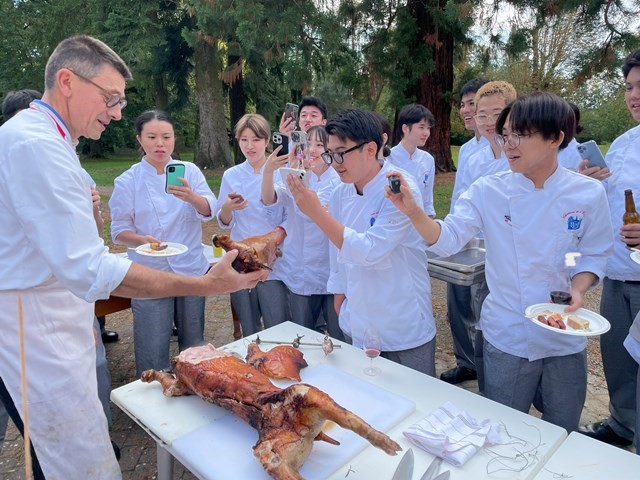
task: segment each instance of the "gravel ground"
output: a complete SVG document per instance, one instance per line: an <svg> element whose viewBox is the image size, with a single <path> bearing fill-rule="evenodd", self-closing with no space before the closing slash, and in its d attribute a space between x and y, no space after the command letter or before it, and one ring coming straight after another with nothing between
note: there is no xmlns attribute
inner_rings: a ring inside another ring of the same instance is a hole
<svg viewBox="0 0 640 480"><path fill-rule="evenodd" d="M122 456L120 463L125 479L145 480L157 478L155 442L126 415L113 405L114 423L111 438L120 446ZM107 316L107 328L118 332L121 338L118 342L107 345L107 353L112 375L113 389L135 380L131 314L128 310ZM592 422L608 416L608 396L601 365L599 343L597 339L590 339L588 345L588 395L582 418L582 423ZM437 325L436 369L439 374L455 365L447 316L446 299L446 284L438 280L432 280L433 310ZM217 346L233 341L233 328L229 306L229 295L208 298L205 331L205 339ZM0 478L11 480L24 478L23 453L21 438L11 421L0 457ZM599 311L600 289L596 289L587 295L586 306L592 310ZM174 479L196 479L175 460ZM206 225L203 238L208 244L216 225ZM477 393L477 382L469 381L460 386ZM174 336L172 343L173 352L177 352L177 340ZM106 218L109 222L108 208L104 208ZM108 195L110 188L101 193ZM113 251L122 250L121 246Z"/></svg>

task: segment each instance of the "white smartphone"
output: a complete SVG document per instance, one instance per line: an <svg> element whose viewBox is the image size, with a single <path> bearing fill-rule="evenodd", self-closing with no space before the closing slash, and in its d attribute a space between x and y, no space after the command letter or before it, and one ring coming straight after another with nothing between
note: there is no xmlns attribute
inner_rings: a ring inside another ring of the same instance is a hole
<svg viewBox="0 0 640 480"><path fill-rule="evenodd" d="M286 180L289 174L292 174L298 177L305 187L308 188L310 187L309 180L307 173L304 169L297 169L285 167L281 167L279 170L284 185L288 187Z"/></svg>
<svg viewBox="0 0 640 480"><path fill-rule="evenodd" d="M582 159L588 159L588 168L593 167L608 168L603 155L595 141L591 140L577 145L577 149Z"/></svg>

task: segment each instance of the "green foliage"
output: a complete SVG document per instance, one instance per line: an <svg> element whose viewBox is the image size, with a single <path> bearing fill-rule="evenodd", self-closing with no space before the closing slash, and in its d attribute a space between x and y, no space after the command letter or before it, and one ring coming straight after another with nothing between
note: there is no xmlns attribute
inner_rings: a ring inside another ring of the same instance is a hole
<svg viewBox="0 0 640 480"><path fill-rule="evenodd" d="M631 116L627 108L623 98L624 94L623 90L619 89L616 94L596 108L581 110L581 124L585 129L579 137L579 141L583 141L587 139L592 139L599 143L611 142L617 137L629 129L637 125Z"/></svg>

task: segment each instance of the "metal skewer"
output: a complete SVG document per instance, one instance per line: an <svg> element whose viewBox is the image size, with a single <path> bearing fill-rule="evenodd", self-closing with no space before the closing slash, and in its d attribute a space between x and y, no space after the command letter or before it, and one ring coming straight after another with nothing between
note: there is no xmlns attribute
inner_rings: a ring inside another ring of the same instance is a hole
<svg viewBox="0 0 640 480"><path fill-rule="evenodd" d="M302 342L299 340L305 335L298 336L292 341L287 341L265 340L261 339L257 334L256 339L252 340L258 345L262 343L267 344L278 344L291 345L295 348L298 348L298 346L313 346L322 347L323 345L322 343ZM341 345L335 345L334 343L333 348L341 348Z"/></svg>

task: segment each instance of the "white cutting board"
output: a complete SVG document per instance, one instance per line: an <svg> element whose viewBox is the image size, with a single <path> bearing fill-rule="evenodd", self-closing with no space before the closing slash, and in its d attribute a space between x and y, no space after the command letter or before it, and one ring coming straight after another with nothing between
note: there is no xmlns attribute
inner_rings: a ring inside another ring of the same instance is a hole
<svg viewBox="0 0 640 480"><path fill-rule="evenodd" d="M233 414L228 414L174 442L171 447L177 457L186 461L190 470L201 478L214 480L237 479L266 480L270 478L253 455L252 448L258 438L257 431ZM340 405L356 414L378 430L387 431L416 410L413 402L326 364L321 364L301 370L302 381L315 386L327 393ZM318 480L327 478L370 444L359 435L335 425L324 432L340 442L339 447L323 442L315 442L311 453L299 472L306 480ZM379 450L380 455L387 454Z"/></svg>

